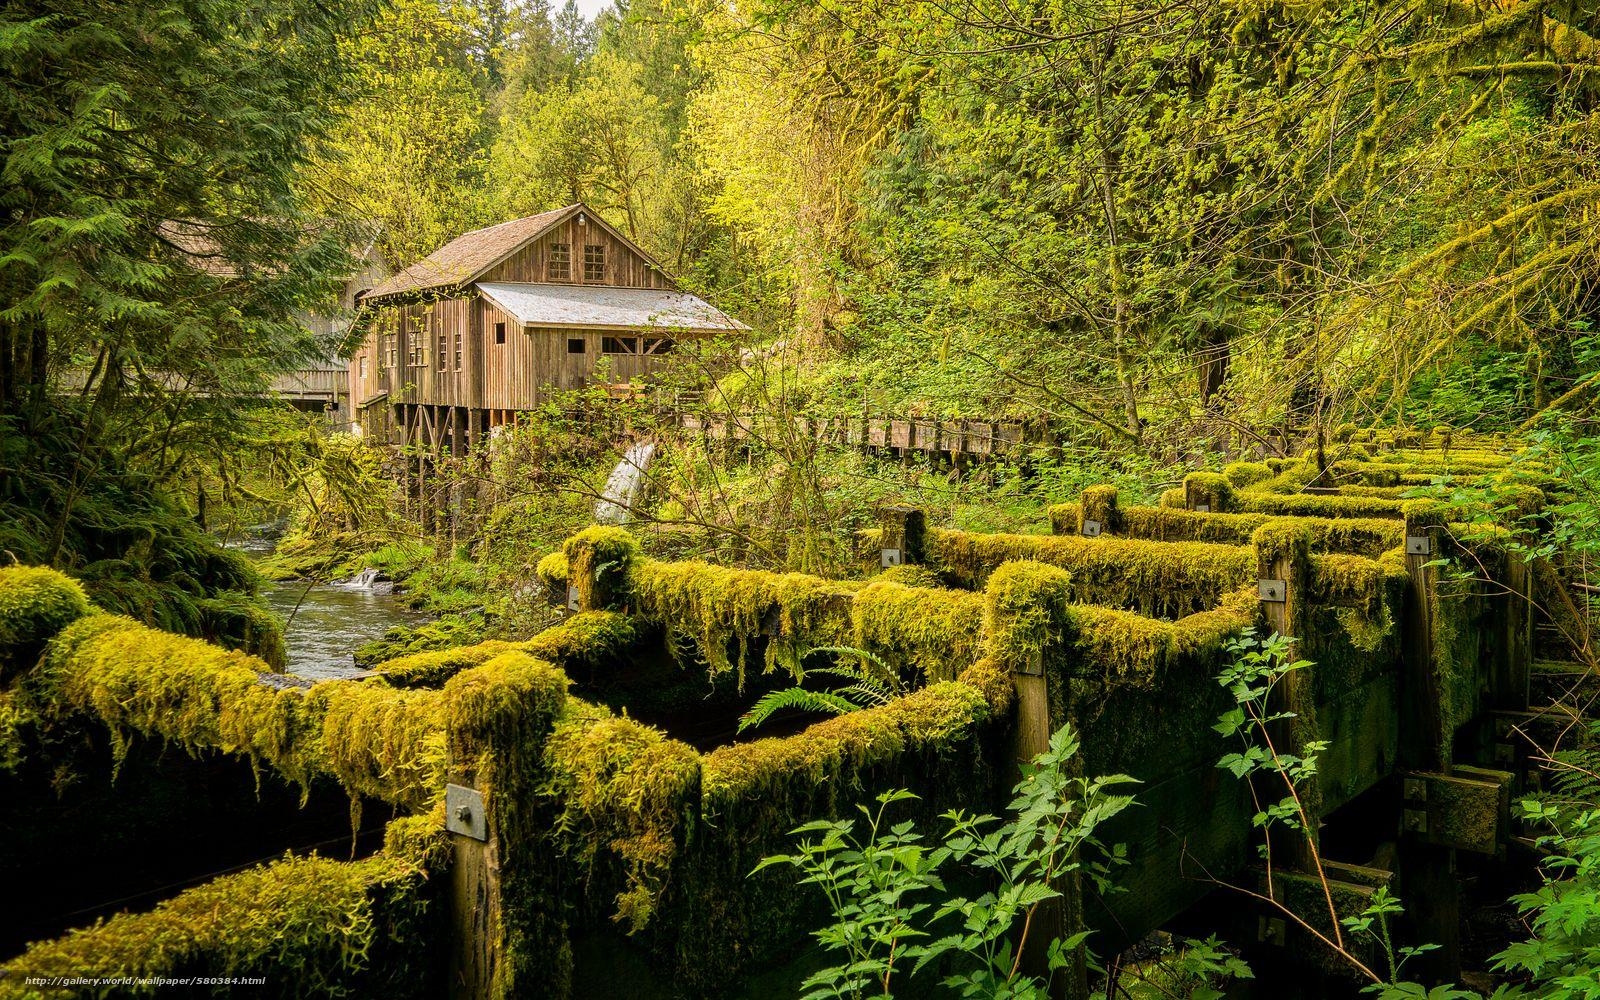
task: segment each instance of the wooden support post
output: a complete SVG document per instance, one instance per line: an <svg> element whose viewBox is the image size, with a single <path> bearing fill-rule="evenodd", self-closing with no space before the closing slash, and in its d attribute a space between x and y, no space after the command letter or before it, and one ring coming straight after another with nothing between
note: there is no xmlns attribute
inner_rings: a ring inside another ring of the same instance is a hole
<svg viewBox="0 0 1600 1000"><path fill-rule="evenodd" d="M1258 591L1261 614L1269 632L1298 640L1304 638L1306 587L1309 580L1311 539L1308 529L1288 521L1267 522L1252 536L1258 563ZM1309 668L1288 673L1277 685L1278 704L1268 709L1294 713L1278 727L1274 739L1283 753L1304 754L1305 744L1318 739L1313 677ZM1281 840L1274 838L1275 853L1286 866L1309 872L1316 870L1317 857L1313 847L1318 841L1322 798L1315 777L1297 791L1310 821L1305 833L1284 830ZM1283 795L1281 787L1273 787L1262 796L1274 802ZM1290 660L1298 657L1299 640L1289 649ZM1278 782L1276 775L1265 780Z"/></svg>
<svg viewBox="0 0 1600 1000"><path fill-rule="evenodd" d="M1495 644L1490 697L1494 708L1505 710L1520 710L1528 707L1533 653L1533 570L1531 565L1515 554L1507 552L1501 580L1505 591L1494 598L1495 612L1491 619L1500 626Z"/></svg>
<svg viewBox="0 0 1600 1000"><path fill-rule="evenodd" d="M887 568L895 565L923 563L925 556L925 517L921 510L911 506L897 505L886 508L883 512L881 522L880 553L880 567Z"/></svg>
<svg viewBox="0 0 1600 1000"><path fill-rule="evenodd" d="M1442 516L1422 505L1412 505L1405 514L1405 545L1408 582L1402 632L1402 672L1400 698L1400 764L1410 770L1445 777L1451 773L1449 749L1452 734L1446 730L1433 638L1434 621L1438 613L1438 568L1427 565L1440 557L1444 537ZM1408 919L1413 925L1418 940L1438 945L1436 950L1418 959L1430 975L1454 980L1460 965L1460 883L1455 872L1455 849L1411 836L1402 836L1399 857ZM1402 807L1402 834L1415 834L1415 807ZM1408 798L1406 783L1402 782L1402 798Z"/></svg>
<svg viewBox="0 0 1600 1000"><path fill-rule="evenodd" d="M1208 513L1223 513L1233 510L1233 486L1222 474L1198 472L1186 475L1184 482L1185 507L1192 511Z"/></svg>
<svg viewBox="0 0 1600 1000"><path fill-rule="evenodd" d="M1080 513L1077 534L1084 537L1098 537L1102 535L1121 535L1123 527L1122 516L1119 508L1117 487L1106 485L1100 485L1086 488L1080 496Z"/></svg>

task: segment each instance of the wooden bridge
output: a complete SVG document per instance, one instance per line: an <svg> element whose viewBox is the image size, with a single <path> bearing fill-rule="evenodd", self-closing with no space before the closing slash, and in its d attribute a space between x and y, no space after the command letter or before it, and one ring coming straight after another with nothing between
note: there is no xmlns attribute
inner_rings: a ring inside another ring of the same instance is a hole
<svg viewBox="0 0 1600 1000"><path fill-rule="evenodd" d="M791 848L790 829L812 819L845 816L886 788L912 788L926 829L946 807L998 812L1023 760L1062 722L1081 733L1086 774L1126 772L1141 780L1137 805L1102 834L1129 848L1117 895L1071 881L1054 930L1085 926L1103 955L1175 920L1199 920L1264 963L1296 964L1309 992L1325 956L1283 912L1217 886L1226 881L1295 907L1316 927L1323 879L1341 915L1359 910L1380 886L1396 887L1409 904L1408 940L1438 942L1435 972L1452 976L1461 958L1462 889L1474 867L1525 849L1507 803L1535 782L1559 711L1529 697L1593 659L1582 621L1561 616L1563 559L1525 561L1514 541L1537 527L1549 480L1515 491L1516 515L1493 527L1452 525L1450 509L1405 495L1446 472L1467 483L1508 477L1507 459L1484 451L1401 448L1383 456L1352 444L1321 469L1307 459L1235 464L1223 473L1197 473L1156 507L1128 506L1104 486L1052 511L1053 535L983 535L932 527L915 509L891 508L862 544L873 577L846 581L648 559L621 528L590 528L538 566L539 580L572 617L527 642L497 642L392 660L367 679L323 682L307 690L275 684L264 664L221 659L205 644L90 618L65 627L36 690L54 717L115 735L149 798L175 763L125 740L135 733L308 784L313 806L333 787L393 820L383 849L362 865L386 859L433 877L362 890L381 902L388 942L449 976L414 987L408 995L542 996L602 987L637 997L730 994L753 971L780 969L823 918L819 903L778 869L749 875L761 857ZM1231 640L1252 627L1291 635L1313 668L1293 675L1283 738L1294 749L1325 741L1317 777L1303 791L1316 822L1317 866L1305 852L1269 877L1256 858L1250 788L1216 767L1227 747L1210 727L1233 701L1217 683ZM769 739L735 738L732 721L817 646L859 646L899 668L916 689L886 705L823 721L798 719ZM101 968L85 956L128 955L115 924L31 949L6 965L14 972ZM207 808L202 800L131 827L143 844ZM421 906L451 931L435 936L392 918ZM83 817L76 791L32 819ZM359 964L336 973L363 989L378 970ZM154 917L131 916L141 938L159 946ZM115 853L83 856L89 871L114 872ZM285 930L323 940L290 911ZM128 810L130 790L104 793ZM203 949L188 965L224 960Z"/></svg>

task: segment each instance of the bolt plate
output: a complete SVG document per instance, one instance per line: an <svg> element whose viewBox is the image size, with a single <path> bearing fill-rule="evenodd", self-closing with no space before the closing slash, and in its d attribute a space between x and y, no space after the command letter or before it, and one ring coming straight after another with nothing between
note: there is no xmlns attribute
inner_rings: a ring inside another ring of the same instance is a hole
<svg viewBox="0 0 1600 1000"><path fill-rule="evenodd" d="M1204 513L1210 513L1211 508L1209 504L1195 504L1193 508L1193 512Z"/></svg>
<svg viewBox="0 0 1600 1000"><path fill-rule="evenodd" d="M900 549L896 548L883 548L880 553L881 566L886 568L901 565L902 561L902 554Z"/></svg>
<svg viewBox="0 0 1600 1000"><path fill-rule="evenodd" d="M1102 531L1101 521L1089 519L1082 521L1080 532L1083 537L1098 537Z"/></svg>
<svg viewBox="0 0 1600 1000"><path fill-rule="evenodd" d="M1407 536L1405 542L1407 555L1430 555L1432 549L1430 536Z"/></svg>
<svg viewBox="0 0 1600 1000"><path fill-rule="evenodd" d="M446 826L448 831L481 841L487 840L487 824L483 796L478 790L453 784L446 784Z"/></svg>
<svg viewBox="0 0 1600 1000"><path fill-rule="evenodd" d="M1258 585L1259 600L1266 602L1281 603L1286 602L1286 582L1282 580L1266 579L1259 579Z"/></svg>
<svg viewBox="0 0 1600 1000"><path fill-rule="evenodd" d="M571 611L576 611L580 610L580 606L579 593L577 588L573 586L569 586L567 590L567 609Z"/></svg>

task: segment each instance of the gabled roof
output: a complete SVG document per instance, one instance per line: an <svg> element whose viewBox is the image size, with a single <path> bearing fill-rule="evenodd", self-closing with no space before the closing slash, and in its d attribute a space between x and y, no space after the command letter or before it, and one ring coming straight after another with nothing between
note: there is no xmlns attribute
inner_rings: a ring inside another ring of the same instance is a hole
<svg viewBox="0 0 1600 1000"><path fill-rule="evenodd" d="M701 332L723 332L748 328L693 294L678 291L614 286L553 284L518 282L479 282L475 287L492 303L524 325L613 329L655 329Z"/></svg>
<svg viewBox="0 0 1600 1000"><path fill-rule="evenodd" d="M575 214L585 212L588 221L601 225L660 271L659 265L648 255L581 202L563 208L465 233L364 294L363 302L393 295L423 293L468 285Z"/></svg>

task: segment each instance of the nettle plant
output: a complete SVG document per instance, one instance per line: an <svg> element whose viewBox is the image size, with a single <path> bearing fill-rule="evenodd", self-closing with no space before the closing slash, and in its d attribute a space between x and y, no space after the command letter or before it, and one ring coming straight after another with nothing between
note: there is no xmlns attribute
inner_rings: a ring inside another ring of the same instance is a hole
<svg viewBox="0 0 1600 1000"><path fill-rule="evenodd" d="M1111 870L1127 861L1123 845L1105 846L1096 837L1097 828L1135 802L1126 791L1136 781L1122 774L1089 779L1070 775L1068 766L1081 744L1068 726L1052 735L1048 749L1025 768L1005 819L955 810L942 814L950 826L942 841L928 843L911 821L889 822L892 806L918 798L907 790L879 794L875 808L859 806L863 819L819 820L792 831L801 838L795 853L765 858L755 870L790 864L801 873L800 885L816 885L827 897L834 921L815 936L840 962L809 977L802 986L806 1000L894 995L896 984L931 968L944 970L943 985L960 997L1047 1000L1051 979L1065 971L1084 949L1087 931L1054 937L1043 945L1046 971L1024 966L1024 953L1037 948L1050 907L1061 906L1061 885L1073 878L1089 879L1103 892L1112 892ZM964 867L991 887L976 896L955 892L945 883L946 874Z"/></svg>
<svg viewBox="0 0 1600 1000"><path fill-rule="evenodd" d="M1233 660L1216 679L1233 697L1236 705L1222 714L1213 728L1226 738L1237 738L1240 749L1221 758L1217 765L1248 783L1256 809L1252 823L1265 834L1259 849L1264 864L1266 892L1258 892L1242 886L1228 886L1272 908L1323 944L1369 982L1363 991L1387 1000L1406 998L1450 1000L1480 996L1451 986L1428 987L1401 979L1402 970L1413 958L1437 949L1437 944L1396 945L1391 924L1405 912L1401 900L1382 886L1374 891L1366 908L1354 916L1341 916L1335 904L1315 835L1315 822L1306 805L1306 785L1316 776L1318 755L1329 745L1326 741L1306 740L1294 754L1282 746L1284 725L1297 717L1282 692L1287 678L1314 665L1309 661L1291 657L1295 639L1274 633L1263 637L1248 629L1226 647ZM1303 838L1312 876L1319 880L1328 919L1325 923L1286 905L1275 890L1274 832L1283 831L1277 842L1296 837ZM1356 951L1356 941L1371 941L1383 958L1383 969L1375 970Z"/></svg>

